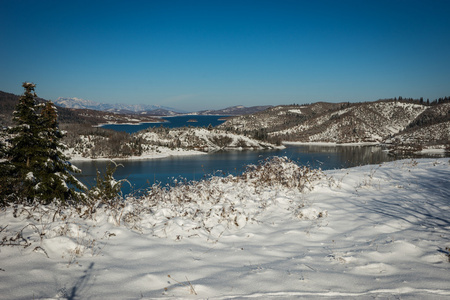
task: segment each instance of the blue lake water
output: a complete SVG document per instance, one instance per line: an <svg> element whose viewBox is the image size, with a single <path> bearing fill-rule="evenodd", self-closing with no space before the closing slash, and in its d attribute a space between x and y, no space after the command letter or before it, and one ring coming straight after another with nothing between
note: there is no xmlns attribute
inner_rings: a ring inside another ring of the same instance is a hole
<svg viewBox="0 0 450 300"><path fill-rule="evenodd" d="M146 189L154 183L171 184L174 179L199 180L214 175L241 174L249 164L257 164L270 156L285 156L299 164L325 170L345 168L370 164L377 164L407 157L403 156L392 156L377 146L335 146L298 145L279 150L243 151L230 151L199 155L174 157L146 160L115 160L122 165L116 169L115 179L128 179L133 186L124 185L123 190L125 194L135 190ZM188 116L164 117L170 122L160 123L146 123L138 125L106 125L102 127L132 133L153 126L163 126L171 128L187 126L203 127L210 125L215 126L223 122L223 116ZM103 173L108 166L108 161L74 161L73 164L80 168L83 172L76 176L89 187L95 185L96 169ZM198 122L189 122L194 120Z"/></svg>
<svg viewBox="0 0 450 300"><path fill-rule="evenodd" d="M131 134L152 127L158 127L162 126L168 128L189 127L187 126L196 127L208 127L210 124L214 127L221 124L225 121L226 116L209 116L185 115L181 115L183 116L165 117L160 118L166 121L165 122L155 123L124 124L112 124L102 125L101 127L106 129L110 129L118 131L124 131Z"/></svg>
<svg viewBox="0 0 450 300"><path fill-rule="evenodd" d="M313 168L330 169L337 169L369 164L377 164L398 159L390 155L379 147L373 146L324 146L302 145L300 146L290 146L281 150L241 151L230 151L199 155L174 157L146 160L116 160L124 166L118 167L115 175L115 179L127 179L133 184L131 189L127 184L123 189L124 193L128 193L132 190L147 188L157 181L163 184L170 184L175 179L183 178L187 180L200 180L211 175L241 174L249 164L256 164L272 156L286 156L301 165L306 165ZM95 177L97 169L103 172L109 163L105 161L74 161L73 164L80 168L84 173L76 176L89 187L95 185Z"/></svg>

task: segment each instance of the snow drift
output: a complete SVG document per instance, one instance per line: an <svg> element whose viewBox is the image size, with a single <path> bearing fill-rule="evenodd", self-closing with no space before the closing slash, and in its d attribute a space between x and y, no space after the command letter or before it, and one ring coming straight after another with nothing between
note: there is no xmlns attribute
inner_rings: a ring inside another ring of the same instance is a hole
<svg viewBox="0 0 450 300"><path fill-rule="evenodd" d="M219 178L168 187L155 187L145 198L129 198L115 209L98 208L90 218L81 218L75 209L58 210L50 206L37 208L13 207L1 211L0 237L3 245L0 249L0 296L10 299L42 299L205 298L215 299L276 298L280 299L299 298L365 299L380 298L442 299L450 296L449 282L450 210L450 164L448 158L436 159L406 160L355 168L322 172L299 167L285 159L279 158L251 168L242 176Z"/></svg>

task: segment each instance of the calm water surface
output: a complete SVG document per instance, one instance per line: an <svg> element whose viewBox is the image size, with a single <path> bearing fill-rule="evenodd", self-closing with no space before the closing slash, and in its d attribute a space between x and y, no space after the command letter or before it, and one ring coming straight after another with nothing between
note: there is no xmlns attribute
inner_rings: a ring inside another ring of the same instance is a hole
<svg viewBox="0 0 450 300"><path fill-rule="evenodd" d="M200 155L172 157L148 160L128 160L116 161L124 166L118 167L115 175L115 179L128 179L132 184L134 189L141 189L146 188L156 182L160 182L164 184L171 183L176 179L183 178L187 180L200 180L211 175L241 174L249 164L256 164L265 159L272 156L286 156L300 165L305 165L315 168L320 168L324 170L345 168L370 164L377 164L394 160L400 158L389 155L379 147L373 146L324 146L302 145L300 146L289 146L285 149L281 150L247 151L231 151ZM89 187L95 184L96 169L103 173L109 163L105 161L74 161L73 164L80 168L84 173L76 176ZM130 192L130 187L124 186L124 193Z"/></svg>
<svg viewBox="0 0 450 300"><path fill-rule="evenodd" d="M210 124L214 127L222 124L227 116L219 116L215 115L211 116L181 115L183 116L165 117L160 117L166 122L156 123L150 123L128 124L112 124L102 125L101 127L106 129L110 129L118 131L124 131L131 134L152 127L158 127L162 126L167 128L190 127L206 127L210 125Z"/></svg>
<svg viewBox="0 0 450 300"><path fill-rule="evenodd" d="M128 193L133 190L146 189L154 183L171 184L174 179L199 180L212 175L226 175L230 174L237 175L242 173L248 164L257 164L270 156L286 156L300 165L307 165L313 168L320 168L324 170L345 168L370 164L377 164L407 157L392 156L377 146L328 146L302 145L300 146L290 146L282 150L244 151L231 151L200 155L172 157L148 160L115 160L124 166L118 167L114 175L116 179L128 179L132 185L131 189L127 184L123 188L123 192ZM158 126L173 128L187 126L197 127L216 126L224 122L225 116L203 116L185 115L173 117L163 117L169 122L161 123L146 123L135 125L123 124L105 125L101 127L132 133L151 127ZM109 163L105 161L76 161L72 163L82 170L82 174L76 176L89 187L95 185L96 169L103 173Z"/></svg>

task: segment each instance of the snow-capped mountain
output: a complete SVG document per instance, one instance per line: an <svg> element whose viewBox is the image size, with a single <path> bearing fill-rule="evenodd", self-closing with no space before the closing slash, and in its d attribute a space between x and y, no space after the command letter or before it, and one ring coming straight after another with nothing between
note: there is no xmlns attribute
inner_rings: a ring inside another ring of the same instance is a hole
<svg viewBox="0 0 450 300"><path fill-rule="evenodd" d="M100 110L97 108L99 108L101 104L90 100L86 100L74 97L75 98L67 98L59 97L58 99L54 101L55 105L67 108L84 109L93 109Z"/></svg>
<svg viewBox="0 0 450 300"><path fill-rule="evenodd" d="M89 100L86 100L74 97L75 98L67 98L59 97L55 102L54 100L55 105L67 108L84 109L88 109L104 111L123 113L127 113L134 112L134 113L141 112L158 110L159 112L162 110L168 111L169 116L173 112L182 112L178 110L173 108L156 105L138 104L128 104L118 103L114 104L104 103L100 103Z"/></svg>

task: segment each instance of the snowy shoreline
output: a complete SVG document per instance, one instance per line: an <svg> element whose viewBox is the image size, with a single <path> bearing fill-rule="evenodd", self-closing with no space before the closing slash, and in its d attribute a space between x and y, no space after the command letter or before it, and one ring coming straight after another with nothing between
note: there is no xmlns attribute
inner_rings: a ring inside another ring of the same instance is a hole
<svg viewBox="0 0 450 300"><path fill-rule="evenodd" d="M166 122L168 122L163 120L159 122L138 122L134 123L128 122L123 123L119 122L114 122L100 123L96 125L92 125L93 128L101 128L106 125L130 125L134 126L146 124L161 124Z"/></svg>
<svg viewBox="0 0 450 300"><path fill-rule="evenodd" d="M384 143L374 142L347 143L322 142L295 142L283 141L282 144L285 145L309 145L313 146L336 147L359 146L377 146L382 147L385 145ZM426 148L419 151L411 152L417 155L427 154L444 156L448 154L445 148L445 145L438 145L431 148ZM391 150L387 149L385 150L389 152Z"/></svg>
<svg viewBox="0 0 450 300"><path fill-rule="evenodd" d="M73 155L73 150L69 149L66 153L70 157L70 161L95 161L118 160L116 161L125 160L147 160L165 158L173 156L207 155L211 152L207 152L192 150L187 150L179 148L172 150L168 148L163 147L159 147L159 152L146 153L140 156L120 157L102 157L96 158L84 157L80 155ZM344 144L330 143L323 143L311 142L307 143L299 142L283 142L281 147L280 145L275 148L279 149L283 149L286 147L283 145L307 145L328 146L332 147L339 146L368 146L381 145L378 143L348 143ZM241 148L226 148L222 150L244 150Z"/></svg>
<svg viewBox="0 0 450 300"><path fill-rule="evenodd" d="M99 208L93 220L76 217L68 210L54 220L55 212L51 209L16 211L11 207L1 211L1 238L15 237L18 231L29 246L4 246L0 248L0 294L9 299L155 299L205 298L212 299L250 298L355 299L391 298L424 299L442 299L450 297L448 282L450 267L450 224L448 218L450 214L450 160L446 158L433 159L408 159L375 165L326 171L319 177L311 177L307 190L258 183L250 177L246 182L216 178L200 184L198 192L192 187L180 187L172 192L175 202L156 201L153 205L150 198L128 204L119 215ZM292 176L295 166L283 163L283 176Z"/></svg>
<svg viewBox="0 0 450 300"><path fill-rule="evenodd" d="M113 160L117 161L138 160L148 160L165 158L173 156L209 155L210 152L191 150L187 150L179 148L173 150L165 147L159 147L159 151L148 152L140 156L120 157L114 157L110 158L106 157L92 158L73 154L73 149L70 149L64 153L70 157L70 161L104 161ZM279 149L283 149L285 145L290 146L303 145L331 147L365 146L383 146L379 143L345 143L341 144L335 143L307 142L309 143L299 142L282 142L283 146L276 147ZM446 156L447 152L445 148L428 149L424 149L413 153L418 155L425 154L433 154L441 156ZM228 149L229 150L243 150L238 148Z"/></svg>
<svg viewBox="0 0 450 300"><path fill-rule="evenodd" d="M282 144L289 145L305 145L324 146L328 146L332 147L341 146L380 146L383 144L376 142L369 142L349 143L345 143L325 142L299 142L283 141Z"/></svg>
<svg viewBox="0 0 450 300"><path fill-rule="evenodd" d="M72 155L69 150L66 154L70 157L70 161L108 161L112 160L116 161L139 160L147 160L165 158L173 156L180 156L207 155L208 153L200 151L190 150L177 149L173 150L167 148L163 151L157 152L146 153L140 156L120 157L111 157L113 158L102 157L96 158L84 157L80 155Z"/></svg>

